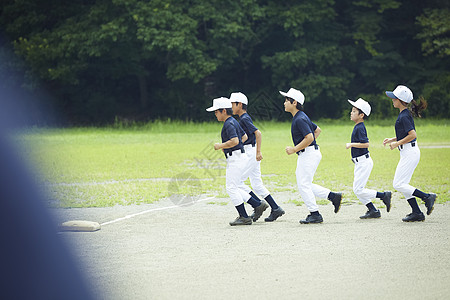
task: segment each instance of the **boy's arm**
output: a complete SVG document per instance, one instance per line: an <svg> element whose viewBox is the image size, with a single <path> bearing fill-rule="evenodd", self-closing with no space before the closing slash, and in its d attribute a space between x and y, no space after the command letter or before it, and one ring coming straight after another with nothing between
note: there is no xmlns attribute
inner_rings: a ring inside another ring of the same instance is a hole
<svg viewBox="0 0 450 300"><path fill-rule="evenodd" d="M302 141L294 147L289 146L287 147L286 148L286 152L289 156L290 155L304 149L308 146L314 141L314 137L312 133L307 134Z"/></svg>
<svg viewBox="0 0 450 300"><path fill-rule="evenodd" d="M258 130L257 130L253 133L255 134L256 148L256 159L257 161L261 161L263 158L261 153L261 149L262 135L260 131Z"/></svg>
<svg viewBox="0 0 450 300"><path fill-rule="evenodd" d="M247 142L248 137L246 133L244 133L244 134L241 138L243 144L246 140Z"/></svg>
<svg viewBox="0 0 450 300"><path fill-rule="evenodd" d="M353 148L351 147L356 148L369 148L369 143L347 143L346 145L346 149Z"/></svg>
<svg viewBox="0 0 450 300"><path fill-rule="evenodd" d="M214 145L214 149L216 150L223 149L228 149L233 147L239 144L239 140L238 137L235 137L223 143L217 143Z"/></svg>
<svg viewBox="0 0 450 300"><path fill-rule="evenodd" d="M317 139L321 132L321 130L319 126L318 125L314 132L314 136L316 140Z"/></svg>

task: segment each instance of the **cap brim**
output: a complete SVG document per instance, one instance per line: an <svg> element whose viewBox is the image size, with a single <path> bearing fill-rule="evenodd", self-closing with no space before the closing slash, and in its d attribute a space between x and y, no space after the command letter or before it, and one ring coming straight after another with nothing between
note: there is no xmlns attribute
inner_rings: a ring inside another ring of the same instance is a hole
<svg viewBox="0 0 450 300"><path fill-rule="evenodd" d="M213 106L208 108L207 107L206 111L211 112L216 110L218 109Z"/></svg>
<svg viewBox="0 0 450 300"><path fill-rule="evenodd" d="M392 91L387 91L385 92L388 97L394 99L398 99L394 94Z"/></svg>
<svg viewBox="0 0 450 300"><path fill-rule="evenodd" d="M285 97L288 97L288 94L284 92L280 91L278 92Z"/></svg>
<svg viewBox="0 0 450 300"><path fill-rule="evenodd" d="M236 99L230 98L231 102L236 102L246 104L248 103L246 103L240 99Z"/></svg>
<svg viewBox="0 0 450 300"><path fill-rule="evenodd" d="M348 101L352 106L356 107L355 104L355 102L348 99Z"/></svg>

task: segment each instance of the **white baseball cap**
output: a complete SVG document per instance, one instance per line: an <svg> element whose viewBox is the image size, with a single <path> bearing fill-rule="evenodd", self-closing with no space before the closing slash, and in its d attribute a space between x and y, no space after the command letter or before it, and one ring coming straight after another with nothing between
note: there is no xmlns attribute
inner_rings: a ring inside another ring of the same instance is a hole
<svg viewBox="0 0 450 300"><path fill-rule="evenodd" d="M349 100L348 101L351 105L359 109L367 116L369 116L371 112L371 107L369 103L361 98L359 98L356 102Z"/></svg>
<svg viewBox="0 0 450 300"><path fill-rule="evenodd" d="M232 108L231 100L225 97L219 97L221 98L217 98L213 99L213 103L212 107L207 108L206 111L211 112L220 109Z"/></svg>
<svg viewBox="0 0 450 300"><path fill-rule="evenodd" d="M246 96L246 95L241 92L235 92L230 95L230 101L233 102L240 102L247 105L248 104L248 100Z"/></svg>
<svg viewBox="0 0 450 300"><path fill-rule="evenodd" d="M394 99L398 99L404 102L409 103L413 100L413 94L411 90L407 87L403 85L398 85L395 89L394 91L390 92L391 91L386 91L386 95L391 98Z"/></svg>
<svg viewBox="0 0 450 300"><path fill-rule="evenodd" d="M303 94L303 93L296 89L292 88L291 87L287 93L280 91L278 92L285 97L287 97L297 101L298 102L302 105L304 104L305 98Z"/></svg>

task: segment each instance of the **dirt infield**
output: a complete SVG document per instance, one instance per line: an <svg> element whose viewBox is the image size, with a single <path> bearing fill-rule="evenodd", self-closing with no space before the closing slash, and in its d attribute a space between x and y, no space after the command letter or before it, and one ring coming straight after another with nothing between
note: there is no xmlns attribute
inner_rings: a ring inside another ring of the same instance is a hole
<svg viewBox="0 0 450 300"><path fill-rule="evenodd" d="M302 299L306 298L325 299L448 299L450 292L450 205L437 204L433 214L421 223L403 223L400 219L410 212L405 200L394 196L392 211L388 214L382 208L382 218L375 220L360 220L359 216L365 212L365 207L357 204L343 206L338 214L334 214L331 205L319 206L324 219L324 224L302 225L297 222L307 214L306 207L280 202L287 213L274 223L265 223L262 219L250 226L232 227L227 223L236 217L236 212L232 205L207 204L207 200L190 206L153 211L151 210L174 205L167 199L151 205L104 208L55 210L57 217L62 221L82 219L103 223L132 214L147 211L146 213L105 225L98 232L66 232L59 234L71 245L75 255L80 258L84 271L100 299L230 299L234 298L271 299Z"/></svg>

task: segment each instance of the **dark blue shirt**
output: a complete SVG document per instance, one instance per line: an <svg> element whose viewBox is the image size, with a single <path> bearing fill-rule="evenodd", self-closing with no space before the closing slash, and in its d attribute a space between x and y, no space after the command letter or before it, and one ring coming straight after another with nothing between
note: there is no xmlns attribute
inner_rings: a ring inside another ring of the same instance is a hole
<svg viewBox="0 0 450 300"><path fill-rule="evenodd" d="M409 131L414 130L415 130L415 127L413 118L409 110L408 109L404 109L398 116L398 117L395 124L395 129L397 141L401 140L407 136ZM416 139L415 138L414 140L410 142L416 141Z"/></svg>
<svg viewBox="0 0 450 300"><path fill-rule="evenodd" d="M239 143L235 146L231 148L225 149L223 149L224 153L229 153L233 151L241 149L244 153L243 148L242 137L245 133L244 131L237 121L233 117L229 117L224 123L221 133L222 143L224 143L231 139L236 137L239 139Z"/></svg>
<svg viewBox="0 0 450 300"><path fill-rule="evenodd" d="M254 125L250 116L246 113L245 113L240 116L239 124L243 129L249 138L244 142L244 145L248 145L250 144L254 146L256 142L255 133L256 130L259 130Z"/></svg>
<svg viewBox="0 0 450 300"><path fill-rule="evenodd" d="M364 122L362 122L355 125L351 136L351 142L354 143L368 143L369 141L367 134L367 133ZM352 146L351 151L352 158L355 158L369 153L368 148L357 148L353 147Z"/></svg>
<svg viewBox="0 0 450 300"><path fill-rule="evenodd" d="M294 117L293 118L291 128L291 132L294 145L295 146L299 144L304 138L304 137L310 133L312 133L314 138L313 142L309 145L307 146L316 145L316 141L315 139L314 132L317 128L317 125L312 122L311 121L307 115L302 111L298 111Z"/></svg>

